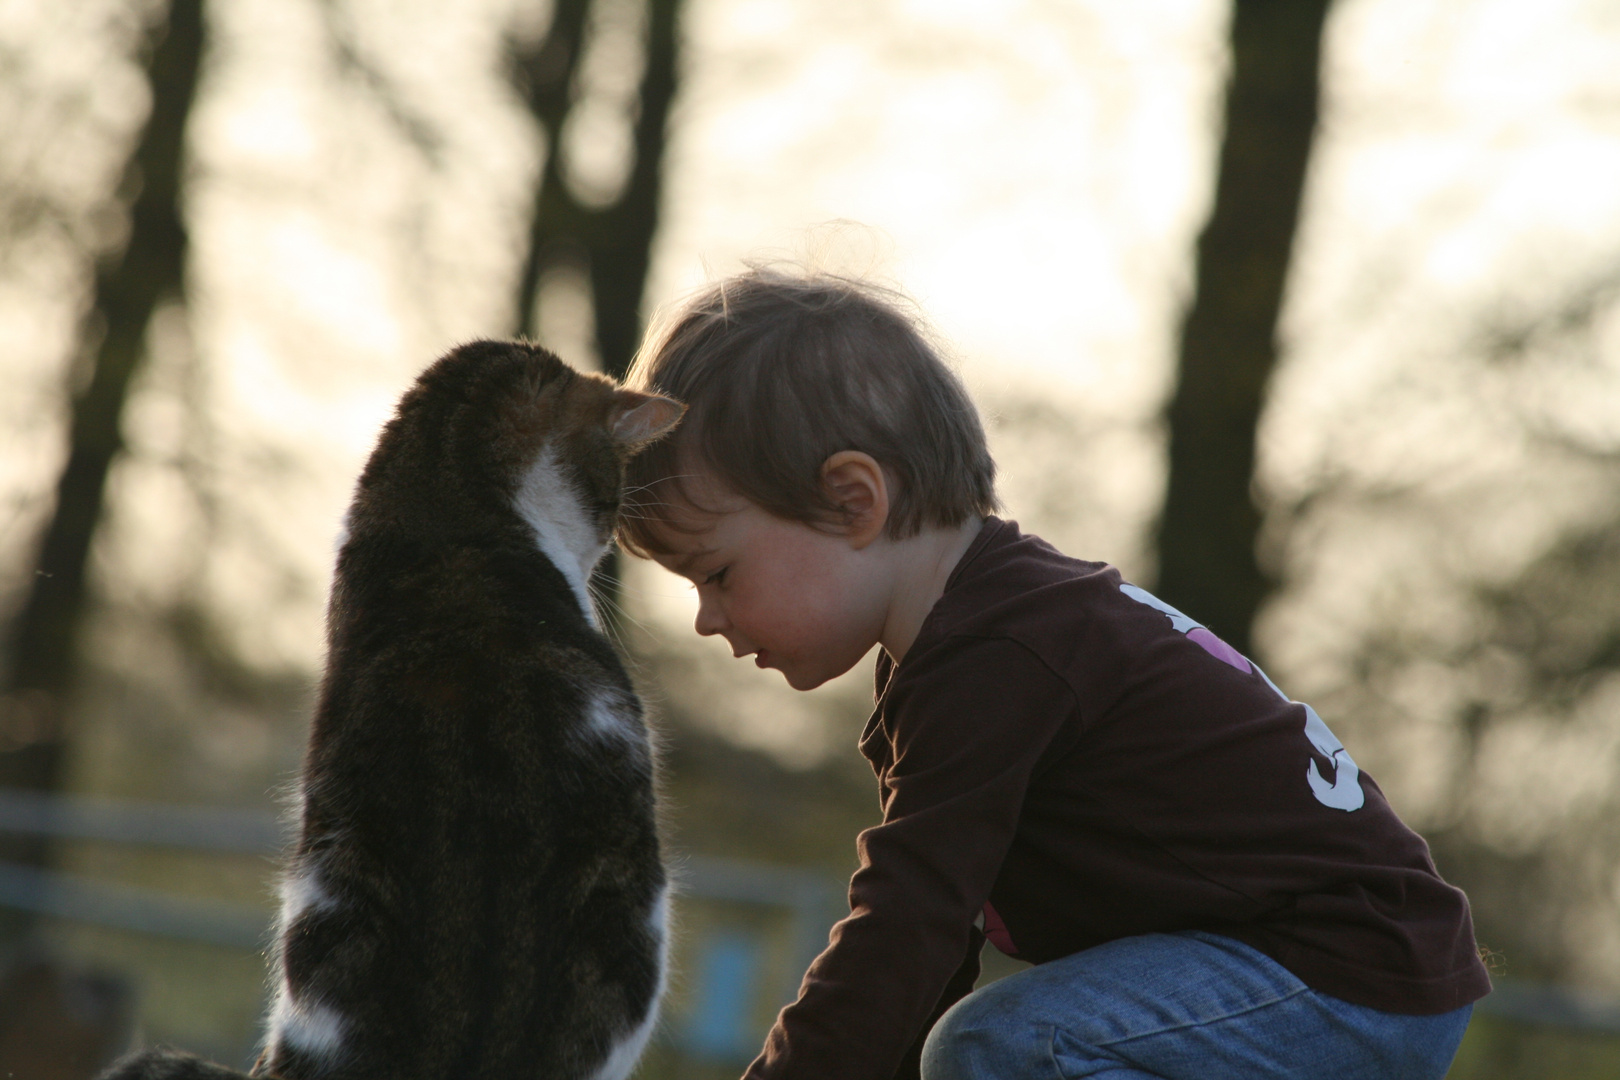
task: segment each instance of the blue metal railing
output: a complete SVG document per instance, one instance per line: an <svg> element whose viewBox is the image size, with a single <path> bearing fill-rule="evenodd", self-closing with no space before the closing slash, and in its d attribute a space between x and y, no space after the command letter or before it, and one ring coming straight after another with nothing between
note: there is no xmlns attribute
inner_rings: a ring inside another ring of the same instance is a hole
<svg viewBox="0 0 1620 1080"><path fill-rule="evenodd" d="M134 932L256 952L268 944L268 923L262 911L241 905L179 897L147 889L92 880L70 875L0 862L0 905L46 915Z"/></svg>
<svg viewBox="0 0 1620 1080"><path fill-rule="evenodd" d="M202 808L75 796L50 795L19 790L0 790L0 831L63 839L81 839L244 854L277 854L291 836L272 815L263 812L226 808Z"/></svg>
<svg viewBox="0 0 1620 1080"><path fill-rule="evenodd" d="M203 808L0 789L0 833L227 854L269 856L280 853L292 837L291 830L269 813L225 808ZM246 951L261 951L269 945L271 916L262 908L194 898L60 872L0 862L0 906L99 926ZM687 856L675 865L677 893L684 898L767 906L790 916L790 953L774 994L783 1005L795 996L801 974L825 945L828 928L844 911L842 889L819 873L708 856ZM696 999L682 1043L703 1056L749 1057L758 1046L748 1021L765 966L763 946L745 931L725 932L698 943Z"/></svg>
<svg viewBox="0 0 1620 1080"><path fill-rule="evenodd" d="M1620 1003L1566 988L1498 980L1491 994L1476 1005L1476 1012L1525 1024L1620 1035Z"/></svg>
<svg viewBox="0 0 1620 1080"><path fill-rule="evenodd" d="M291 837L273 815L255 811L190 807L0 790L0 833L247 855L274 855ZM0 905L65 919L163 937L258 952L269 944L269 919L265 911L244 905L182 897L158 891L0 862ZM791 917L792 954L775 994L784 1004L795 996L800 976L825 944L828 927L843 913L842 889L821 875L803 870L704 856L688 856L676 868L680 895L707 900L763 905L786 911ZM696 1049L717 1053L736 1031L738 1003L750 999L762 967L761 950L735 933L719 934L697 961L695 970L716 975L703 983L688 1039ZM1505 981L1476 1006L1476 1012L1522 1023L1620 1035L1620 1003L1566 988Z"/></svg>

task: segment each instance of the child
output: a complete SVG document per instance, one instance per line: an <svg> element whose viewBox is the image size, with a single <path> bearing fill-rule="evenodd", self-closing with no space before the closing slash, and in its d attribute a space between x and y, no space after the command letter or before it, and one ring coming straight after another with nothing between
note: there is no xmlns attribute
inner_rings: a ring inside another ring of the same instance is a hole
<svg viewBox="0 0 1620 1080"><path fill-rule="evenodd" d="M638 358L633 383L688 403L682 428L633 462L620 542L694 582L701 600L695 628L806 690L848 670L877 644L876 708L859 743L878 777L884 822L860 835L850 908L747 1073L750 1078L997 1077L1438 1079L1446 1073L1475 1001L1489 991L1464 895L1438 878L1423 840L1406 828L1310 707L1287 700L1258 668L1201 626L1099 563L1077 561L994 516L993 466L976 412L961 386L889 295L843 279L755 270L707 289L674 315ZM983 940L1036 966L971 994Z"/></svg>

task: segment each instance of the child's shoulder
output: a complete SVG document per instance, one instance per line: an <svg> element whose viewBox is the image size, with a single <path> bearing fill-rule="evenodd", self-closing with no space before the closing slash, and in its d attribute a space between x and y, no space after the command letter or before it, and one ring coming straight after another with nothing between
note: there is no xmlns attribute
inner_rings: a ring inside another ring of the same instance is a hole
<svg viewBox="0 0 1620 1080"><path fill-rule="evenodd" d="M949 649L974 640L997 638L1018 642L1057 672L1084 672L1088 683L1107 671L1122 676L1165 649L1182 650L1189 639L1231 666L1246 669L1249 664L1195 621L1128 580L1112 564L1070 557L1036 535L1022 532L1015 522L991 519L965 555L920 634L917 646Z"/></svg>
<svg viewBox="0 0 1620 1080"><path fill-rule="evenodd" d="M1020 531L1016 522L990 518L951 576L934 614L951 623L1002 624L1051 619L1065 622L1095 618L1106 613L1122 595L1123 578L1113 565L1071 557L1036 535Z"/></svg>

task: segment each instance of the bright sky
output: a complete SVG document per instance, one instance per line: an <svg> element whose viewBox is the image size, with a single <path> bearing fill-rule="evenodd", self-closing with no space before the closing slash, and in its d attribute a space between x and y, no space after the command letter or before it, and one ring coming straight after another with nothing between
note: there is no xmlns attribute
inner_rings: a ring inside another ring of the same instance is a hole
<svg viewBox="0 0 1620 1080"><path fill-rule="evenodd" d="M1145 531L1160 498L1163 405L1194 240L1210 199L1227 8L1214 0L906 0L690 0L650 302L664 303L749 254L776 252L876 274L915 295L947 340L989 418L1010 514L1067 549L1146 576ZM455 342L506 331L531 176L542 151L488 62L516 0L362 0L345 6L357 41L441 142L425 155L334 60L315 0L216 0L216 44L194 125L194 338L166 331L129 417L134 455L118 469L112 524L96 556L115 597L137 603L193 588L220 612L248 655L266 664L315 668L332 538L358 468L392 402L420 367ZM1493 319L1527 318L1618 262L1620 216L1620 18L1600 0L1339 0L1328 32L1326 102L1286 317L1289 345L1261 444L1266 485L1289 500L1328 480L1452 485L1460 509L1445 534L1452 556L1510 572L1552 528L1594 506L1583 487L1533 457L1516 425L1529 405L1600 440L1620 441L1615 347L1595 366L1544 364L1529 376L1478 377L1479 328ZM686 587L649 573L631 577L631 607L665 649L689 662L715 725L791 760L813 760L843 744L863 691L847 685L809 702L777 690L775 675L723 661L723 647L694 652ZM34 294L8 279L1 333L16 366L5 474L14 537L25 534L57 451L48 407L71 337L71 311L27 299L52 294L49 276ZM1431 565L1325 527L1269 637L1283 670L1325 671L1371 579L1395 562ZM601 108L569 135L584 172L611 177L618 150L610 108L626 85L610 44L596 63ZM101 56L62 71L100 70L97 122L115 127L140 97L130 70ZM64 33L64 12L0 5L0 34ZM568 311L553 304L551 324L567 337ZM66 124L59 144L90 137Z"/></svg>
<svg viewBox="0 0 1620 1080"><path fill-rule="evenodd" d="M1072 551L1144 571L1143 532L1160 498L1158 411L1168 387L1176 322L1189 287L1188 255L1208 204L1224 56L1223 4L913 4L876 17L870 4L715 2L697 7L692 73L672 154L671 219L661 242L652 291L662 300L762 247L799 253L827 242L799 230L835 218L863 222L878 234L834 235L832 257L891 276L915 295L951 341L982 405L1009 422L994 425L1010 513ZM1328 30L1324 116L1285 323L1290 343L1264 433L1262 469L1277 494L1295 499L1331 475L1434 481L1493 491L1500 511L1451 533L1471 563L1514 567L1581 508L1587 487L1532 465L1510 415L1480 405L1475 341L1481 321L1509 311L1527 317L1618 261L1620 238L1620 25L1598 5L1352 0L1338 4ZM1336 581L1366 583L1392 557L1423 575L1426 562L1348 537L1281 619L1301 667L1343 648L1346 638L1312 612L1358 610ZM1620 440L1620 386L1610 366L1566 377L1552 413ZM635 580L661 627L689 621L691 597L649 575ZM743 732L784 752L813 743L805 723ZM1490 390L1518 401L1522 378Z"/></svg>

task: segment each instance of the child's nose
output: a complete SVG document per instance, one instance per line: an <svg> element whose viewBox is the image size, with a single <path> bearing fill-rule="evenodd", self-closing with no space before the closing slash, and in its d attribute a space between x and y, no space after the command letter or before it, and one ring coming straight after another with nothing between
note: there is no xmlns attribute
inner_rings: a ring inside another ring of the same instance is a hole
<svg viewBox="0 0 1620 1080"><path fill-rule="evenodd" d="M700 605L696 616L694 625L697 633L704 636L708 636L723 632L729 626L717 604L706 598L700 597Z"/></svg>

